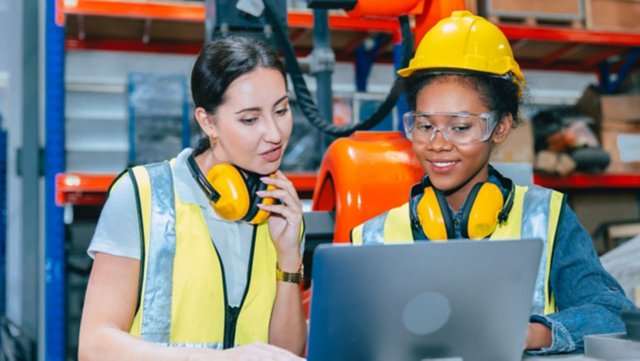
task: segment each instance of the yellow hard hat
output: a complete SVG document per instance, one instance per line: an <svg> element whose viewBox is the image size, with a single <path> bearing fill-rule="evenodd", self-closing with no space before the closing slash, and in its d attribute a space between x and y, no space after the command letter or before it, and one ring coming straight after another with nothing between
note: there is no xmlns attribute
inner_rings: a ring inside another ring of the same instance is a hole
<svg viewBox="0 0 640 361"><path fill-rule="evenodd" d="M501 76L510 75L518 87L521 94L525 84L525 79L514 57L508 40L499 28L482 17L474 15L468 11L453 11L450 17L442 19L423 36L415 54L408 67L398 70L398 74L404 78L419 70L452 70L483 72Z"/></svg>

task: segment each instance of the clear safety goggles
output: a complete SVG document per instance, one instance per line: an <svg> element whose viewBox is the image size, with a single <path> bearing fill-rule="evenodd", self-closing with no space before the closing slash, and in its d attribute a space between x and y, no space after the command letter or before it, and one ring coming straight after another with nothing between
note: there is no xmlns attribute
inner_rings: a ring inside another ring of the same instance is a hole
<svg viewBox="0 0 640 361"><path fill-rule="evenodd" d="M440 132L446 141L458 145L468 145L487 141L490 137L499 119L499 113L495 112L488 112L479 114L475 114L466 112L409 112L404 114L403 119L406 135L410 140L418 142L432 142L435 138L437 132Z"/></svg>

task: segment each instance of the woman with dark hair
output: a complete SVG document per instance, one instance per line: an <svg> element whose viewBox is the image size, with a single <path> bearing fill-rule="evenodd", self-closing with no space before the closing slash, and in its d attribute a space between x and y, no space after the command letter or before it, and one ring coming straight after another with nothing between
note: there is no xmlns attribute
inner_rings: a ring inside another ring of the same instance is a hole
<svg viewBox="0 0 640 361"><path fill-rule="evenodd" d="M405 88L411 110L403 118L406 134L425 173L423 179L413 187L407 203L377 216L352 230L351 237L354 244L389 244L408 241L445 241L455 239L517 239L540 238L545 244L532 303L530 321L524 347L531 354L578 352L584 348L584 335L621 332L625 329L619 312L633 307L616 281L602 267L593 248L592 241L560 192L532 185L516 185L489 164L491 152L507 138L511 129L518 125L519 104L525 85L525 79L513 56L509 42L499 28L482 18L465 11L459 11L442 20L425 34L409 67L397 71L405 80Z"/></svg>
<svg viewBox="0 0 640 361"><path fill-rule="evenodd" d="M301 303L303 232L301 203L292 184L278 169L292 130L292 120L283 65L272 50L262 42L239 37L227 37L205 45L198 57L192 70L191 85L196 120L205 135L195 150L185 149L173 160L131 168L118 177L110 190L88 252L95 259L87 290L80 332L79 355L81 360L159 360L272 359L293 360L305 350L306 326Z"/></svg>

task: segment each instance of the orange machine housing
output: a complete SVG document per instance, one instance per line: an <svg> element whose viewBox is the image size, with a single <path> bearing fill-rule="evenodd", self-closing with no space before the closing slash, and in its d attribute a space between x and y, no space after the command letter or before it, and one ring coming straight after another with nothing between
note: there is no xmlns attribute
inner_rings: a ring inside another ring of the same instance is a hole
<svg viewBox="0 0 640 361"><path fill-rule="evenodd" d="M354 9L348 12L349 16L356 17L398 17L402 15L415 15L415 24L413 31L416 49L424 34L441 19L449 16L452 11L463 10L466 8L465 0L394 0L390 1L370 0L358 0Z"/></svg>
<svg viewBox="0 0 640 361"><path fill-rule="evenodd" d="M393 207L398 206L408 201L410 187L421 179L423 171L411 147L411 143L399 132L389 132L359 131L347 138L339 138L331 144L326 152L319 170L313 198L312 208L316 211L335 211L334 242L341 243L349 242L351 229L361 223Z"/></svg>

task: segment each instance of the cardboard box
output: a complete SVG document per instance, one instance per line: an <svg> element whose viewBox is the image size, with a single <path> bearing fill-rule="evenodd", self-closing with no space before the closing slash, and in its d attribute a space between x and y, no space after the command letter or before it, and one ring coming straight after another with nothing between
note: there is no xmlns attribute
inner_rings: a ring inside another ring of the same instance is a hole
<svg viewBox="0 0 640 361"><path fill-rule="evenodd" d="M596 120L594 131L600 135L601 142L603 142L602 138L604 129L635 133L640 123L640 94L601 95L594 86L588 86L576 104L577 109ZM611 136L609 132L608 136Z"/></svg>
<svg viewBox="0 0 640 361"><path fill-rule="evenodd" d="M534 158L534 143L532 126L530 120L525 120L516 128L511 130L511 132L504 143L501 144L496 147L491 157L491 162L520 162L533 164Z"/></svg>
<svg viewBox="0 0 640 361"><path fill-rule="evenodd" d="M611 157L610 163L606 170L607 173L640 173L640 123L616 123L612 121L608 122L604 121L602 130L600 132L602 147Z"/></svg>
<svg viewBox="0 0 640 361"><path fill-rule="evenodd" d="M610 163L606 170L607 173L640 173L640 94L604 95L600 95L595 87L589 86L583 93L575 106L581 111L596 119L596 130L599 135L602 148L610 155L611 159Z"/></svg>
<svg viewBox="0 0 640 361"><path fill-rule="evenodd" d="M637 21L640 16L640 1L636 0L585 0L586 8L586 24L588 29L604 31L625 32L631 33L634 32L640 32L640 22Z"/></svg>
<svg viewBox="0 0 640 361"><path fill-rule="evenodd" d="M582 0L538 0L534 1L528 0L485 0L484 14L488 16L521 17L523 18L528 17L544 19L569 20L583 20L584 15Z"/></svg>
<svg viewBox="0 0 640 361"><path fill-rule="evenodd" d="M640 123L640 94L603 95L602 96L594 86L588 86L585 90L575 106L581 111L597 120L599 120L603 123Z"/></svg>
<svg viewBox="0 0 640 361"><path fill-rule="evenodd" d="M621 190L613 192L611 191L595 193L591 192L579 193L575 192L569 194L568 199L569 204L576 214L582 225L591 236L597 228L603 223L638 219L640 215L639 205L637 201L637 193L632 190ZM603 243L594 240L597 251L600 254L608 250Z"/></svg>
<svg viewBox="0 0 640 361"><path fill-rule="evenodd" d="M610 123L635 123L640 124L640 94L626 94L622 95L600 96L601 114L601 123L603 127Z"/></svg>

